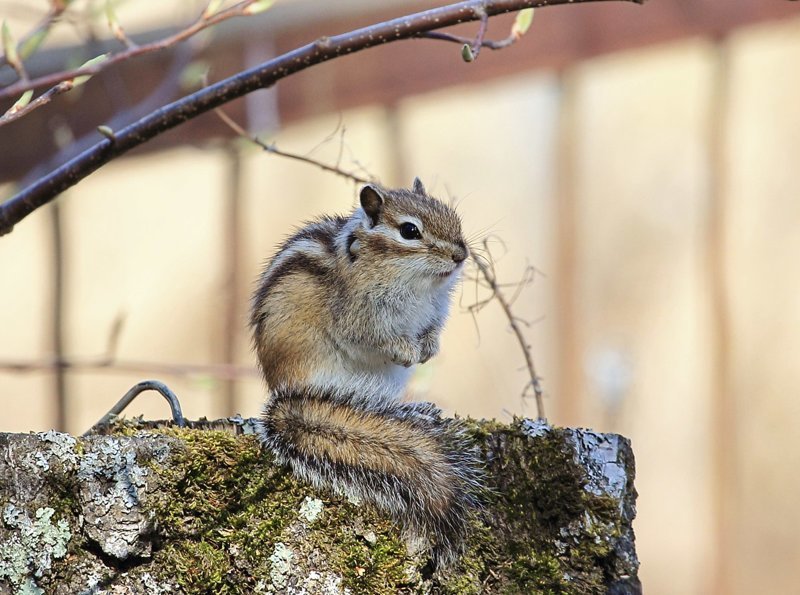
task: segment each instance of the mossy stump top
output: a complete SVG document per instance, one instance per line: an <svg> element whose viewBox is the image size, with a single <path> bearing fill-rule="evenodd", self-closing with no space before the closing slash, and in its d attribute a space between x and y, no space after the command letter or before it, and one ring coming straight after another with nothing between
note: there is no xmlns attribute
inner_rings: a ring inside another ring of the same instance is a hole
<svg viewBox="0 0 800 595"><path fill-rule="evenodd" d="M508 425L494 422L467 422L485 457L491 491L462 561L448 573L432 573L423 548L410 547L391 523L371 509L309 488L273 462L252 434L252 420L236 419L193 423L183 430L162 424L117 423L108 434L77 438L62 433L0 434L0 595L15 594L218 593L222 594L281 593L303 594L466 593L529 594L640 593L632 521L635 515L634 460L628 439L618 435L556 428L521 418Z"/></svg>

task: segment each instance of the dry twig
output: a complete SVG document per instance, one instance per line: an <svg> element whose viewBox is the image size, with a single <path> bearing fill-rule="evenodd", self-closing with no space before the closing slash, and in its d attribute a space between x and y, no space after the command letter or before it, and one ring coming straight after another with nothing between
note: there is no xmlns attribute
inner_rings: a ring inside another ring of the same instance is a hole
<svg viewBox="0 0 800 595"><path fill-rule="evenodd" d="M19 41L16 45L19 49L22 60L26 58L35 51L48 35L51 28L58 21L69 6L68 0L51 0L48 12L34 28L21 37ZM0 59L0 67L4 64L8 64L8 57L4 54Z"/></svg>
<svg viewBox="0 0 800 595"><path fill-rule="evenodd" d="M528 8L519 12L508 37L498 41L486 40L485 36L488 28L488 17L484 10L476 12L480 18L480 26L475 38L471 39L446 33L435 31L423 33L418 37L462 44L462 56L466 61L471 62L477 59L481 48L486 47L493 50L503 49L517 42L529 29L533 15L533 8Z"/></svg>
<svg viewBox="0 0 800 595"><path fill-rule="evenodd" d="M258 372L253 367L222 364L174 364L158 362L135 360L122 360L102 356L93 358L49 358L34 360L0 360L0 371L5 371L13 373L22 373L61 368L71 370L91 371L106 370L116 373L130 373L158 375L186 378L211 377L216 379L229 380L244 378L259 378Z"/></svg>
<svg viewBox="0 0 800 595"><path fill-rule="evenodd" d="M225 124L231 128L236 134L262 148L264 151L290 159L316 166L323 170L351 180L357 183L369 183L377 181L374 177L362 177L353 172L341 169L338 164L334 165L327 164L306 155L302 155L278 149L274 143L269 144L263 141L256 136L249 133L220 108L215 108L215 112Z"/></svg>
<svg viewBox="0 0 800 595"><path fill-rule="evenodd" d="M546 420L543 401L543 392L539 378L536 371L530 348L519 325L528 323L514 315L512 306L522 288L533 280L534 269L529 266L522 280L516 284L516 292L510 301L502 291L503 284L498 282L491 257L485 258L481 255L473 255L472 259L481 274L484 283L491 291L491 296L482 300L478 300L468 308L472 314L477 312L493 300L497 301L500 305L519 344L523 353L530 380L526 385L523 396L529 387L533 389L537 410L537 419ZM484 250L489 254L488 237L482 241Z"/></svg>
<svg viewBox="0 0 800 595"><path fill-rule="evenodd" d="M34 100L19 108L13 107L0 117L0 126L18 119L26 115L32 111L48 103L57 96L70 90L75 86L72 80L68 81L63 81L52 87L43 93Z"/></svg>
<svg viewBox="0 0 800 595"><path fill-rule="evenodd" d="M121 315L115 319L110 330L105 351L101 356L85 358L62 358L56 357L37 360L0 360L0 371L7 371L15 373L24 373L45 370L65 369L76 370L107 370L120 373L137 373L181 377L194 377L209 376L219 379L235 379L245 377L259 377L257 371L251 367L226 364L166 364L159 362L153 362L129 360L118 360L117 355L117 348L121 334L124 320Z"/></svg>

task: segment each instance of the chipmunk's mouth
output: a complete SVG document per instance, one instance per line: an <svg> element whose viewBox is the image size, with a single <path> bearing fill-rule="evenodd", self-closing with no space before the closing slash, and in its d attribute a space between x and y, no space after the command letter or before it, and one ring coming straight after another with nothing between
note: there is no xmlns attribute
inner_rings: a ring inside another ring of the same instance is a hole
<svg viewBox="0 0 800 595"><path fill-rule="evenodd" d="M448 271L444 271L438 273L435 275L441 279L445 279L455 274L456 273L461 269L461 265L459 264L452 269Z"/></svg>

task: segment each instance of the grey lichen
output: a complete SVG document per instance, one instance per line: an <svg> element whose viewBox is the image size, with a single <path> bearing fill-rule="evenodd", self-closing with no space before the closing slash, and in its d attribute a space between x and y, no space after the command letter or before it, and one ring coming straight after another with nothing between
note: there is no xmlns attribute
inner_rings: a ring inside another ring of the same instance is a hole
<svg viewBox="0 0 800 595"><path fill-rule="evenodd" d="M281 542L277 542L273 548L273 552L269 558L271 564L270 573L272 584L276 589L285 589L287 585L288 579L292 571L292 563L294 556L293 551L285 544Z"/></svg>
<svg viewBox="0 0 800 595"><path fill-rule="evenodd" d="M321 593L321 595L350 595L352 591L342 586L342 577L329 572L322 573L314 571L310 571L298 591L296 590L297 595L304 595L307 593Z"/></svg>
<svg viewBox="0 0 800 595"><path fill-rule="evenodd" d="M3 521L6 527L13 531L0 545L0 579L6 579L14 586L16 595L23 595L43 592L34 581L51 568L54 560L62 558L66 555L67 545L72 537L69 525L63 518L53 522L55 510L48 507L36 508L34 520L23 510L10 503L3 508Z"/></svg>
<svg viewBox="0 0 800 595"><path fill-rule="evenodd" d="M301 519L310 524L317 520L318 517L322 514L324 506L322 500L313 497L307 496L300 505L299 515Z"/></svg>
<svg viewBox="0 0 800 595"><path fill-rule="evenodd" d="M40 432L36 434L41 441L49 445L49 450L50 454L68 465L73 466L77 463L78 455L76 451L77 441L72 435L51 430L46 432Z"/></svg>
<svg viewBox="0 0 800 595"><path fill-rule="evenodd" d="M148 513L143 512L142 500L150 470L136 459L142 454L137 451L135 438L101 436L89 439L87 451L80 460L77 473L80 499L85 520L85 531L88 537L97 543L104 553L123 560L132 556L147 557L151 555L151 541L145 537L153 532L155 519ZM148 451L148 457L163 463L169 451L163 444Z"/></svg>

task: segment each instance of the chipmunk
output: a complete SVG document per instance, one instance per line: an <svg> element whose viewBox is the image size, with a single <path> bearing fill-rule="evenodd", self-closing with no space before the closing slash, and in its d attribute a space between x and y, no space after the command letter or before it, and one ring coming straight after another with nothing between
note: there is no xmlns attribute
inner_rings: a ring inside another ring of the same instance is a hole
<svg viewBox="0 0 800 595"><path fill-rule="evenodd" d="M426 362L438 352L440 334L448 314L451 295L469 253L455 210L427 194L421 181L415 178L412 190L389 190L369 183L360 191L360 206L347 217L325 217L307 224L285 242L261 274L252 300L251 319L255 350L271 395L264 409L259 432L263 443L281 464L288 464L297 476L315 486L374 505L398 521L408 537L428 540L436 567L450 566L463 550L469 520L478 505L481 477L476 455L466 439L460 422L440 417L441 410L431 403L400 402L414 364Z"/></svg>

